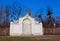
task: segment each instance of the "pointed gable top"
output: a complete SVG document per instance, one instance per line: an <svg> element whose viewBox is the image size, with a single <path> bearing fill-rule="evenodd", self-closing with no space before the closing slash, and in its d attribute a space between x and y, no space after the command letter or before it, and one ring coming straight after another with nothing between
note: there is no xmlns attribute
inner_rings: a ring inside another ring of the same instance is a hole
<svg viewBox="0 0 60 41"><path fill-rule="evenodd" d="M26 16L30 16L31 12L30 14L30 9L28 8L26 12Z"/></svg>

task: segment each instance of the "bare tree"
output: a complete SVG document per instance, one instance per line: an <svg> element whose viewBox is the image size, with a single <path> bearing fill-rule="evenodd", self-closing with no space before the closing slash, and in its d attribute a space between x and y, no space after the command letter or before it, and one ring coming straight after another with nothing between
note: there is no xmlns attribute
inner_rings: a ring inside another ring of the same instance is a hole
<svg viewBox="0 0 60 41"><path fill-rule="evenodd" d="M52 34L56 33L54 31L55 25L54 27L55 21L53 17L52 18L52 14L53 14L51 9L48 9L47 14L48 18L48 22L47 23L48 27L52 28Z"/></svg>
<svg viewBox="0 0 60 41"><path fill-rule="evenodd" d="M7 5L5 8L5 18L6 16L5 22L5 26L8 26L9 24L9 7Z"/></svg>
<svg viewBox="0 0 60 41"><path fill-rule="evenodd" d="M50 28L51 27L54 25L54 20L52 16L53 12L52 14L52 10L48 9L47 16L48 16L48 20L47 25L48 23Z"/></svg>
<svg viewBox="0 0 60 41"><path fill-rule="evenodd" d="M39 19L39 23L42 22L43 23L42 17L43 13L43 8L40 8L37 14L38 14L37 17Z"/></svg>
<svg viewBox="0 0 60 41"><path fill-rule="evenodd" d="M14 5L12 9L11 17L11 21L18 20L20 16L22 9L21 5L16 6Z"/></svg>
<svg viewBox="0 0 60 41"><path fill-rule="evenodd" d="M2 7L0 7L0 27L2 24Z"/></svg>
<svg viewBox="0 0 60 41"><path fill-rule="evenodd" d="M18 17L19 19L22 9L21 5L18 5Z"/></svg>
<svg viewBox="0 0 60 41"><path fill-rule="evenodd" d="M12 12L10 15L12 16L10 17L12 22L13 21L16 19L16 15L14 14L16 14L16 10L15 5L11 8Z"/></svg>
<svg viewBox="0 0 60 41"><path fill-rule="evenodd" d="M59 16L57 18L56 16L55 24L56 22L56 27L60 27L60 16Z"/></svg>

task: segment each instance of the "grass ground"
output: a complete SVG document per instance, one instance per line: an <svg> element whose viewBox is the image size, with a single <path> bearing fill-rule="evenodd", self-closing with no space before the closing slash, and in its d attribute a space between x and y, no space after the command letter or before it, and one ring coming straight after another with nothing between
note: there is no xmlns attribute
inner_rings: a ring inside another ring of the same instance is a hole
<svg viewBox="0 0 60 41"><path fill-rule="evenodd" d="M7 37L2 36L0 37L0 41L60 41L60 35L54 35L56 36L52 35L48 35L44 36L40 36L30 37L11 37L7 36Z"/></svg>

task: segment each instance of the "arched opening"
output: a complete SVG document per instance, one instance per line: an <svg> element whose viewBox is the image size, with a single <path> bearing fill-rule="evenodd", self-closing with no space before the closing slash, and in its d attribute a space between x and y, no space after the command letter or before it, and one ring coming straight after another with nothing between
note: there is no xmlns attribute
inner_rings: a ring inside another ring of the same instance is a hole
<svg viewBox="0 0 60 41"><path fill-rule="evenodd" d="M23 20L23 35L31 35L32 33L32 27L31 20L27 18Z"/></svg>

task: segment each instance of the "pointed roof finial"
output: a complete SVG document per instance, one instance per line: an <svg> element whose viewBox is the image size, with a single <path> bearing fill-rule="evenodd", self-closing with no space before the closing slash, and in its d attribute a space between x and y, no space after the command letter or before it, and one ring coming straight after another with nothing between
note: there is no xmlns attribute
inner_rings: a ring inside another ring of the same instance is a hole
<svg viewBox="0 0 60 41"><path fill-rule="evenodd" d="M30 15L30 8L27 8L27 14Z"/></svg>

